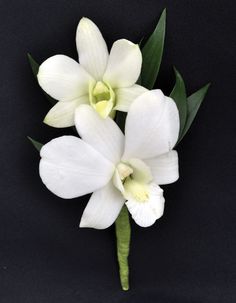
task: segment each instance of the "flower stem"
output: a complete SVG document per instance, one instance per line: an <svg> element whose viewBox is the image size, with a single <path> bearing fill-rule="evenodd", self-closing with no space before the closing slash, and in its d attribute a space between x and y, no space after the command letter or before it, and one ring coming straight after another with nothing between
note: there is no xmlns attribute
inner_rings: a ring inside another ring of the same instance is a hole
<svg viewBox="0 0 236 303"><path fill-rule="evenodd" d="M115 223L116 232L117 244L117 255L118 259L119 267L120 280L122 288L125 291L129 289L129 270L128 259L130 247L130 243L131 229L129 219L129 214L126 206L124 205Z"/></svg>

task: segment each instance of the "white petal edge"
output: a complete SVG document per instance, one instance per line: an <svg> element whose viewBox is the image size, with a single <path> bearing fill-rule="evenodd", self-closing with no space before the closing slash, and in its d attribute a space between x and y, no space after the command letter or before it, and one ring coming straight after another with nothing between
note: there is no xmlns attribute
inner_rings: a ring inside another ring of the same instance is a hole
<svg viewBox="0 0 236 303"><path fill-rule="evenodd" d="M135 84L133 86L126 88L120 88L115 90L116 100L116 105L114 109L120 111L126 112L128 111L130 106L135 99L139 96L148 91L147 89L139 85Z"/></svg>
<svg viewBox="0 0 236 303"><path fill-rule="evenodd" d="M117 169L116 168L113 176L112 181L115 187L122 193L124 193L124 188L123 184L121 180Z"/></svg>
<svg viewBox="0 0 236 303"><path fill-rule="evenodd" d="M124 148L124 136L123 134L115 122L109 117L105 119L100 116L91 106L87 105L82 105L77 108L75 115L75 124L78 132L84 141L91 145L105 157L113 163L116 164L120 161Z"/></svg>
<svg viewBox="0 0 236 303"><path fill-rule="evenodd" d="M89 19L84 17L80 21L77 28L76 37L76 42L79 59L80 64L97 80L101 80L104 73L107 65L108 55L108 51L106 43L100 31L94 22Z"/></svg>
<svg viewBox="0 0 236 303"><path fill-rule="evenodd" d="M107 228L113 224L118 216L125 201L125 200L121 194L114 186L111 182L104 187L93 193L83 213L80 224L80 227L88 227L98 229L103 229Z"/></svg>
<svg viewBox="0 0 236 303"><path fill-rule="evenodd" d="M165 201L163 195L163 190L157 185L153 183L151 184L150 185L150 197L149 201L145 202L138 202L131 198L126 202L126 205L132 217L137 224L142 227L148 227L154 224L156 220L160 218L163 214L164 210L164 205Z"/></svg>
<svg viewBox="0 0 236 303"><path fill-rule="evenodd" d="M174 101L170 98L164 96L161 90L153 90L145 93L138 97L131 105L127 116L125 128L125 151L122 159L136 158L143 159L152 158L168 152L174 147L177 141L179 132L179 117L178 110Z"/></svg>
<svg viewBox="0 0 236 303"><path fill-rule="evenodd" d="M152 174L155 183L160 185L169 184L174 182L178 180L179 176L178 157L178 153L174 150L173 150L168 153L162 155L158 157L144 160L146 161L144 162L150 167Z"/></svg>
<svg viewBox="0 0 236 303"><path fill-rule="evenodd" d="M112 47L110 53L106 70L102 80L109 83L113 88L128 87L133 85L137 81L140 74L142 61L142 55L138 44L135 44L125 39L122 39L115 41Z"/></svg>
<svg viewBox="0 0 236 303"><path fill-rule="evenodd" d="M39 167L39 171L41 179L48 189L56 195L62 198L67 199L78 197L90 193L103 187L110 181L114 172L114 166L92 147L77 137L71 136L62 136L51 141L42 147L40 154L41 155L41 159Z"/></svg>
<svg viewBox="0 0 236 303"><path fill-rule="evenodd" d="M47 114L44 120L44 123L53 127L60 128L73 126L76 123L74 122L75 112L76 108L82 104L84 104L89 103L89 99L88 95L86 95L74 100L65 102L61 101L57 102L50 110Z"/></svg>
<svg viewBox="0 0 236 303"><path fill-rule="evenodd" d="M56 55L49 58L40 65L38 74L37 76L39 84L44 91L52 97L57 100L64 101L68 101L73 100L81 96L88 94L89 90L89 85L95 81L83 68L79 63L72 59L66 56L62 55Z"/></svg>

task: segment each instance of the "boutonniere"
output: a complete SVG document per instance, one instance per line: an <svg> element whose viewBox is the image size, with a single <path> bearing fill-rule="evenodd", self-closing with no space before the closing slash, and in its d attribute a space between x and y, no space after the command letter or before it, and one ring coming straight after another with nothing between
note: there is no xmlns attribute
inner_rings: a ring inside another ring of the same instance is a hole
<svg viewBox="0 0 236 303"><path fill-rule="evenodd" d="M30 64L40 86L54 106L45 116L44 122L50 126L60 128L75 126L73 135L60 137L52 140L44 145L30 138L31 142L40 152L39 174L46 187L54 194L64 199L76 198L88 194L92 194L80 219L80 227L103 229L115 224L117 243L117 253L122 290L129 290L129 273L128 260L131 234L130 217L141 227L151 226L163 215L165 200L162 185L173 183L179 178L178 157L176 147L188 131L207 92L209 83L191 95L187 97L184 80L175 68L176 82L170 96L165 96L160 89L153 89L159 71L164 45L166 17L166 11L164 10L154 31L146 42L139 45L125 39L115 40L109 52L105 41L98 27L89 18L82 18L78 25L76 35L76 44L79 58L78 62L64 55L56 55L47 59L39 65L29 54Z"/></svg>

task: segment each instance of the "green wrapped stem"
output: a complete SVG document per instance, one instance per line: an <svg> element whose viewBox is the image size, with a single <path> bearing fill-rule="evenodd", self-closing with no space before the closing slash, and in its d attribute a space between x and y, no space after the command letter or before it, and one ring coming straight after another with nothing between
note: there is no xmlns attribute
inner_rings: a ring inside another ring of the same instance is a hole
<svg viewBox="0 0 236 303"><path fill-rule="evenodd" d="M117 244L117 254L119 266L120 281L123 290L128 290L129 288L129 270L128 259L130 247L130 243L131 231L129 218L129 214L126 206L124 205L115 223L116 232Z"/></svg>

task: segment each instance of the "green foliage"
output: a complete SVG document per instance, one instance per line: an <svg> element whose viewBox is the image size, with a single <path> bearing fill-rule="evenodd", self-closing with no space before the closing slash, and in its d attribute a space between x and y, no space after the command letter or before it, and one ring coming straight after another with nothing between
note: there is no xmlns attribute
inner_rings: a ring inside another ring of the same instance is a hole
<svg viewBox="0 0 236 303"><path fill-rule="evenodd" d="M40 152L40 151L43 146L43 144L35 140L28 136L29 137L27 137L36 149L36 150Z"/></svg>
<svg viewBox="0 0 236 303"><path fill-rule="evenodd" d="M195 118L198 111L205 97L210 86L210 83L208 83L197 91L187 98L187 117L185 125L181 135L178 142L180 142L186 134Z"/></svg>
<svg viewBox="0 0 236 303"><path fill-rule="evenodd" d="M143 62L142 60L141 80L141 84L148 89L152 89L155 83L159 70L161 64L164 45L165 34L166 24L166 9L164 9L154 31L147 41L142 50Z"/></svg>
<svg viewBox="0 0 236 303"><path fill-rule="evenodd" d="M28 53L27 56L34 76L37 80L38 69L39 71L39 65L34 59L31 55L31 54ZM52 105L55 105L57 102L58 101L54 99L43 91L44 93L44 94L48 100Z"/></svg>
<svg viewBox="0 0 236 303"><path fill-rule="evenodd" d="M175 102L179 112L180 123L179 138L180 138L186 122L187 116L187 98L186 93L185 84L182 77L175 67L174 69L176 78L176 82L174 87L170 95L170 96Z"/></svg>
<svg viewBox="0 0 236 303"><path fill-rule="evenodd" d="M27 54L28 58L33 74L37 80L37 76L39 68L39 64L35 61L31 55L32 54L27 53L29 54Z"/></svg>
<svg viewBox="0 0 236 303"><path fill-rule="evenodd" d="M200 89L187 98L186 93L185 84L182 77L175 67L174 69L176 78L176 82L174 87L170 95L170 96L175 102L177 106L179 112L180 124L180 128L178 140L177 144L181 141L186 134L195 118L200 106L203 101L206 94L210 85L211 84L208 84L204 86Z"/></svg>

